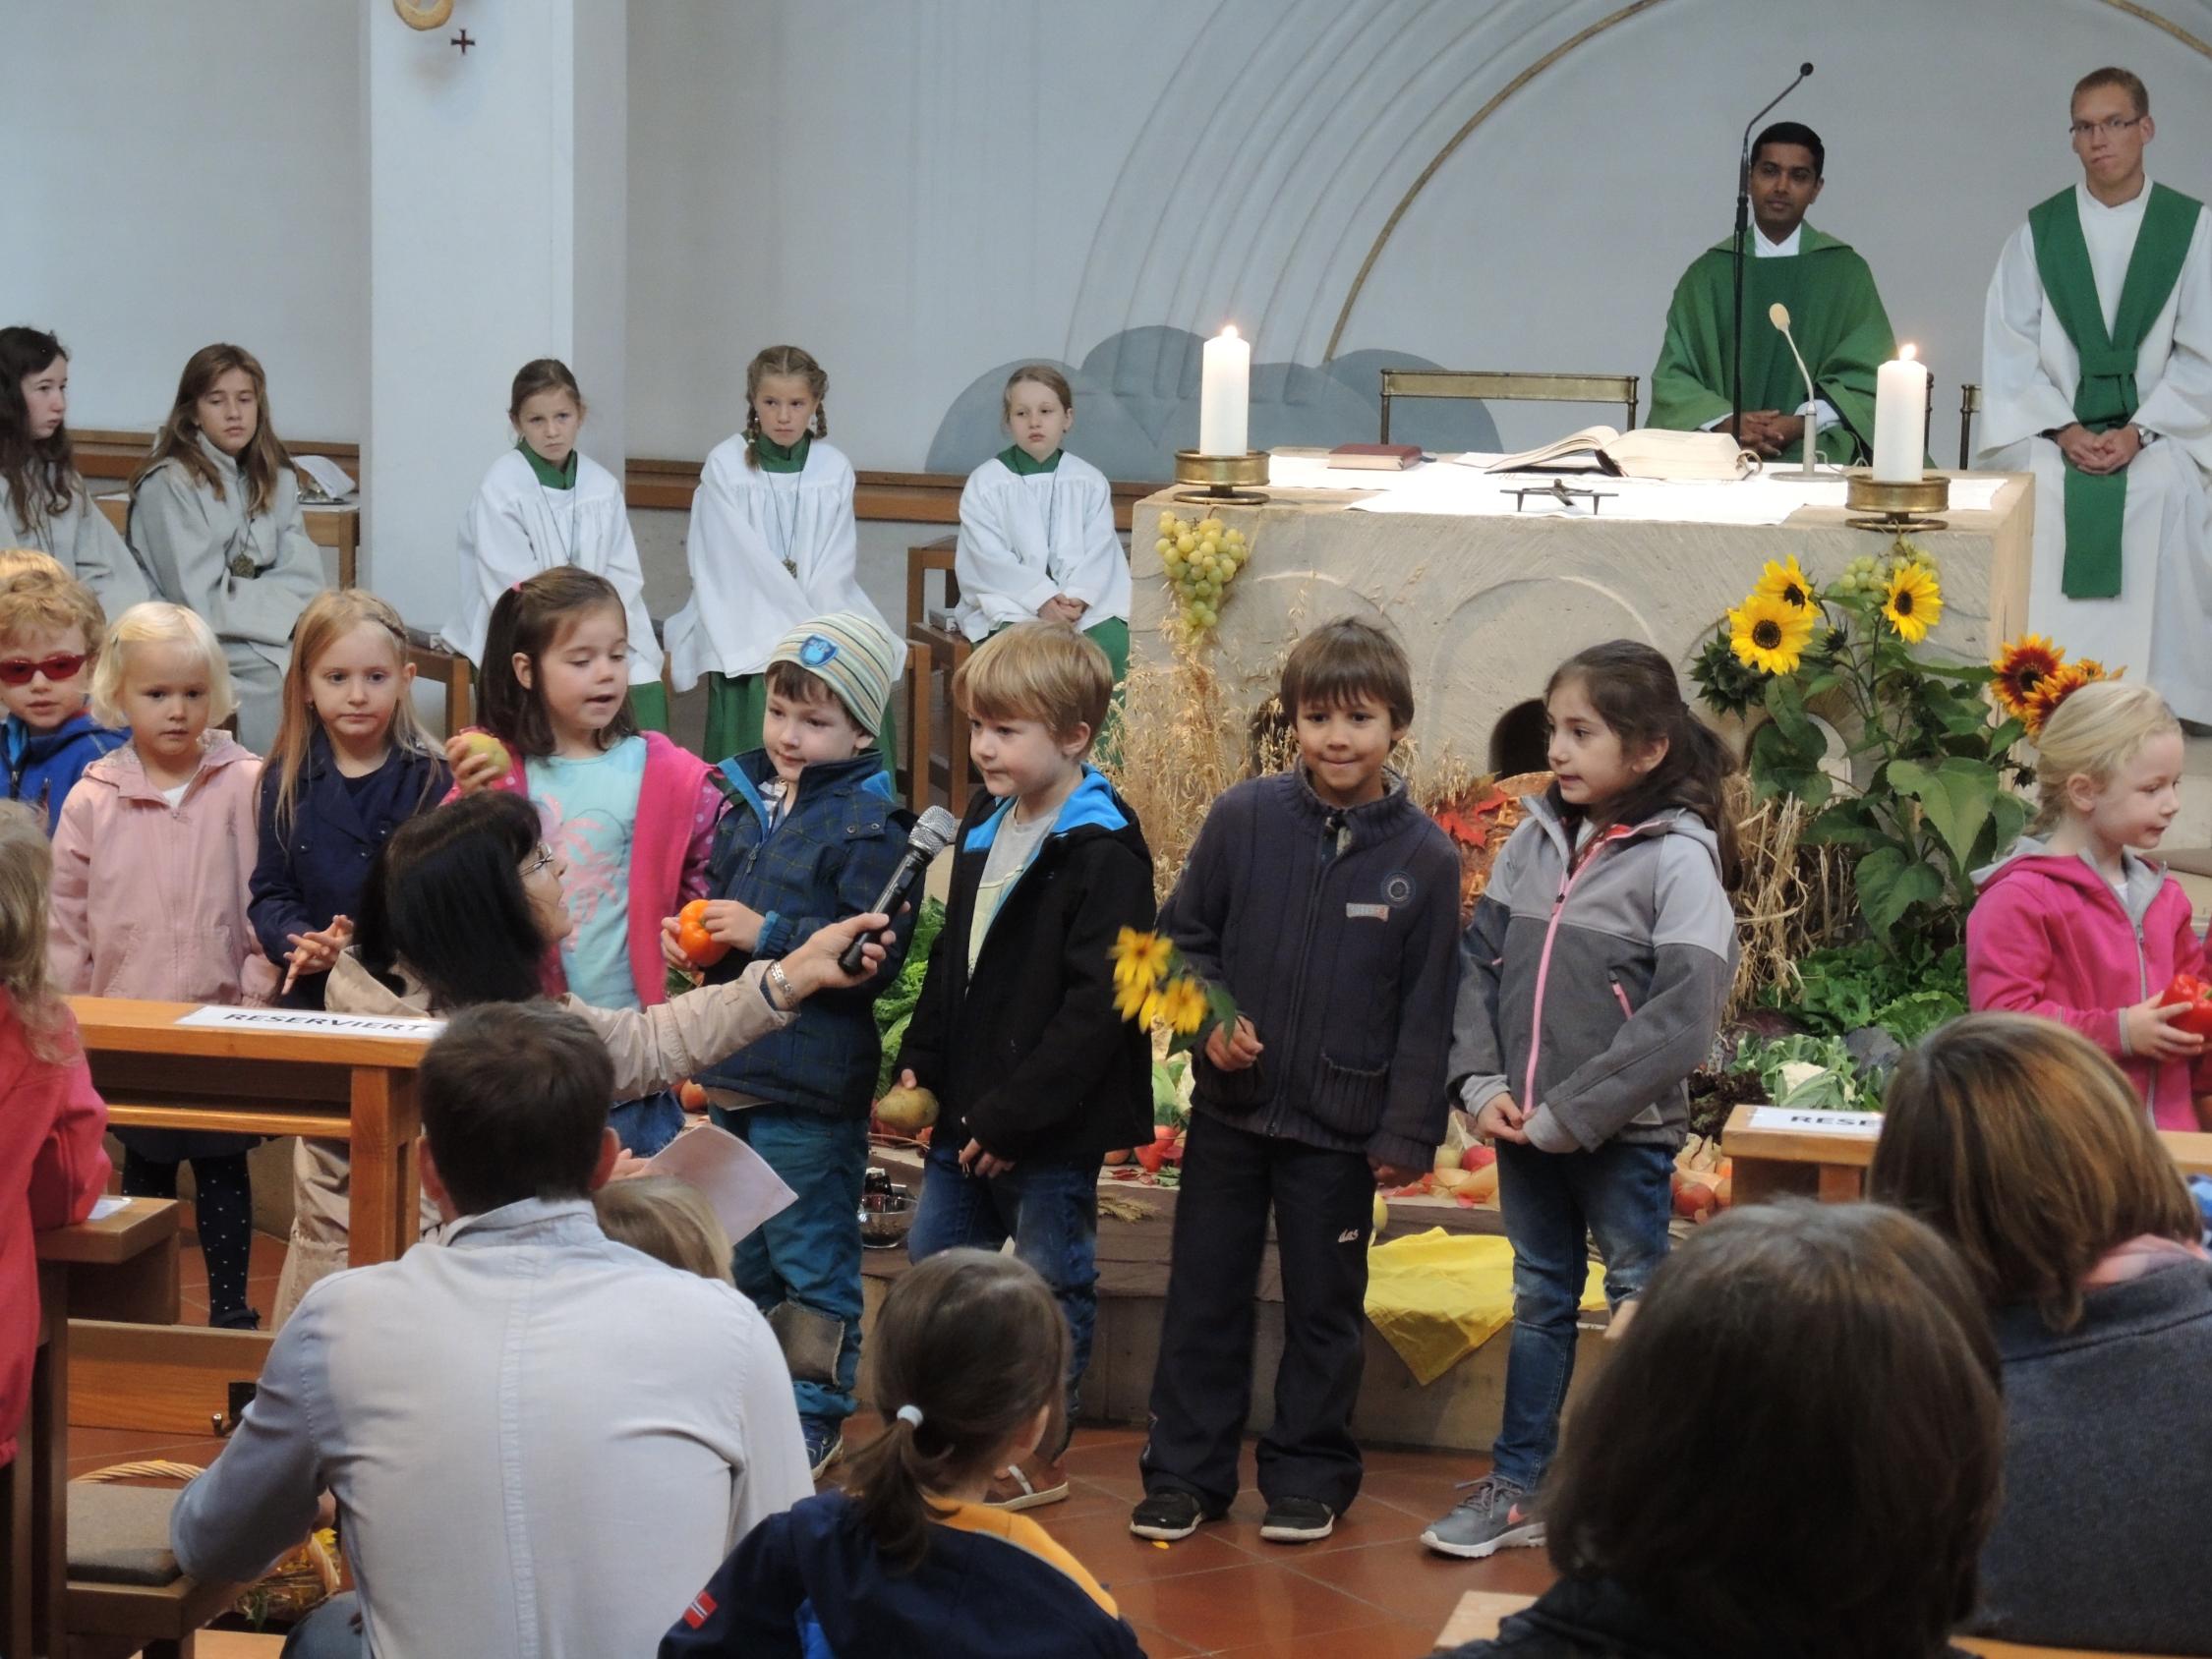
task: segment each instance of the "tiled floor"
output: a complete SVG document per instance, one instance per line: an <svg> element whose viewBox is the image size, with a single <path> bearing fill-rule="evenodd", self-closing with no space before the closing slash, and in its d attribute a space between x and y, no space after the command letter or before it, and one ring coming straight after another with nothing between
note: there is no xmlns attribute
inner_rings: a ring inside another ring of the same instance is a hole
<svg viewBox="0 0 2212 1659"><path fill-rule="evenodd" d="M180 1257L181 1323L204 1326L208 1320L205 1261L199 1245L191 1205L185 1205L182 1223L185 1230ZM286 1248L284 1240L257 1230L254 1236L249 1263L248 1302L262 1313L264 1329L274 1303L278 1279L282 1270Z"/></svg>
<svg viewBox="0 0 2212 1659"><path fill-rule="evenodd" d="M1305 1547L1269 1544L1259 1537L1260 1504L1248 1447L1243 1476L1249 1487L1226 1518L1172 1546L1136 1539L1127 1532L1128 1512L1142 1494L1135 1463L1142 1432L1132 1428L1083 1428L1068 1455L1071 1498L1029 1514L1108 1586L1153 1659L1214 1654L1226 1659L1307 1653L1337 1659L1412 1659L1426 1654L1462 1593L1472 1588L1537 1594L1553 1576L1543 1551L1514 1550L1481 1563L1452 1562L1422 1550L1417 1535L1453 1499L1453 1485L1484 1473L1486 1461L1473 1455L1369 1451L1362 1496L1328 1540ZM217 1439L77 1428L70 1439L73 1475L121 1460L155 1458L204 1464L221 1449ZM267 1316L284 1254L281 1240L256 1236L250 1300ZM274 1659L274 1639L217 1632L202 1640L203 1659ZM186 1321L205 1321L204 1265L194 1240L187 1239L182 1271ZM874 1432L873 1418L847 1424L848 1445Z"/></svg>

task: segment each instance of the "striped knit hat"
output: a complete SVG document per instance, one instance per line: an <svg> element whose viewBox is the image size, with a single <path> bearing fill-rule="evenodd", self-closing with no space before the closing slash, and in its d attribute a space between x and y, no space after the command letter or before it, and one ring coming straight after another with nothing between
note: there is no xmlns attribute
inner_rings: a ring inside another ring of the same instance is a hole
<svg viewBox="0 0 2212 1659"><path fill-rule="evenodd" d="M832 689L866 732L880 734L885 710L903 663L904 648L880 622L857 612L841 611L803 621L779 642L768 662L788 662L818 677Z"/></svg>

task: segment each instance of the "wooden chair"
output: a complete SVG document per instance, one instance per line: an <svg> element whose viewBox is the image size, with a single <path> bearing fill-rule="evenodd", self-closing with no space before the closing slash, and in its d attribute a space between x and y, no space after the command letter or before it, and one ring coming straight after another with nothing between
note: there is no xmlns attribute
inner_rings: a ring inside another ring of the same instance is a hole
<svg viewBox="0 0 2212 1659"><path fill-rule="evenodd" d="M200 1581L182 1573L169 1547L169 1520L178 1491L71 1482L69 1497L70 1563L64 1614L71 1655L142 1653L146 1659L192 1659L199 1630L229 1608L240 1591L236 1584Z"/></svg>
<svg viewBox="0 0 2212 1659"><path fill-rule="evenodd" d="M904 674L904 694L907 707L903 720L903 753L895 758L894 781L903 799L916 808L929 804L923 789L929 773L934 725L933 717L932 675L935 655L932 646L909 637Z"/></svg>
<svg viewBox="0 0 2212 1659"><path fill-rule="evenodd" d="M1390 442L1393 399L1404 398L1619 404L1625 409L1624 431L1636 427L1640 381L1637 375L1406 370L1380 370L1381 392L1380 442Z"/></svg>
<svg viewBox="0 0 2212 1659"><path fill-rule="evenodd" d="M1982 408L1982 387L1974 383L1962 383L1959 422L1958 467L1962 471L1967 470L1971 463L1971 438L1973 423Z"/></svg>
<svg viewBox="0 0 2212 1659"><path fill-rule="evenodd" d="M409 628L407 660L424 681L444 687L444 730L440 735L448 737L472 723L473 667L466 657L445 647L431 630Z"/></svg>
<svg viewBox="0 0 2212 1659"><path fill-rule="evenodd" d="M957 537L947 536L908 549L906 639L924 672L915 689L915 738L927 733L926 746L913 746L908 800L915 809L940 801L957 815L964 810L971 787L964 728L952 689L955 677L967 658L972 645L948 617L960 599L954 564ZM931 572L942 573L944 621L934 620L926 606L926 581ZM935 714L940 707L943 711L941 725Z"/></svg>

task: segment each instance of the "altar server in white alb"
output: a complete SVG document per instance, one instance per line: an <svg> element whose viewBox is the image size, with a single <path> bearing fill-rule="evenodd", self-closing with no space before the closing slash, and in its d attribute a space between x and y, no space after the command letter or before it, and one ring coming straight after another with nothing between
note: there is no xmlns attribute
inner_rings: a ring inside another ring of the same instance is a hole
<svg viewBox="0 0 2212 1659"><path fill-rule="evenodd" d="M668 626L672 684L683 692L705 677L709 699L702 754L714 760L761 747L767 700L765 670L782 637L811 617L842 611L859 612L896 636L858 581L853 469L844 454L827 442L826 372L809 353L784 344L759 352L747 368L745 428L710 452L694 498L686 547L693 596ZM877 751L887 757L896 753L894 701L887 707Z"/></svg>
<svg viewBox="0 0 2212 1659"><path fill-rule="evenodd" d="M2135 74L2108 67L2083 78L2071 96L2070 133L2083 181L2037 205L2005 248L1989 291L1985 326L1981 466L2033 473L2037 492L2028 623L2070 653L2154 684L2183 718L2212 723L2212 511L2205 481L2212 464L2212 251L2203 204L2146 177L2143 152L2154 135L2147 92Z"/></svg>
<svg viewBox="0 0 2212 1659"><path fill-rule="evenodd" d="M322 555L307 535L299 499L299 483L273 426L262 366L250 352L219 342L201 349L187 361L175 400L149 455L132 480L127 541L162 599L193 610L210 626L222 646L238 699L238 738L254 754L265 753L274 737L293 629L308 601L325 585Z"/></svg>
<svg viewBox="0 0 2212 1659"><path fill-rule="evenodd" d="M662 655L645 602L641 566L619 482L575 446L588 410L576 379L564 362L548 358L527 363L513 379L508 415L518 441L491 467L460 526L458 543L463 584L459 612L441 631L442 640L480 668L491 612L500 595L536 573L570 565L603 577L614 587L624 606L628 644L628 680L631 711L640 728L667 732L669 717Z"/></svg>
<svg viewBox="0 0 2212 1659"><path fill-rule="evenodd" d="M968 639L978 643L1012 622L1037 618L1070 622L1106 650L1118 686L1127 679L1132 587L1128 558L1114 529L1110 486L1099 469L1061 448L1075 422L1073 391L1063 373L1048 365L1029 365L1017 370L1004 388L1002 418L1014 443L971 472L962 490L955 569L961 597L955 619Z"/></svg>

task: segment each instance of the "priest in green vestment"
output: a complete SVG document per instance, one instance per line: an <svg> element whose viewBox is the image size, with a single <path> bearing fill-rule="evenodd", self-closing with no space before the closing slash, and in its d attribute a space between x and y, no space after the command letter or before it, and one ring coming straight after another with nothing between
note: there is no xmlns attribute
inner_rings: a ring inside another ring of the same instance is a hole
<svg viewBox="0 0 2212 1659"><path fill-rule="evenodd" d="M1872 456L1877 367L1895 355L1893 335L1869 266L1854 250L1804 221L1823 185L1825 146L1816 133L1799 123L1781 122L1763 130L1753 147L1751 258L1744 273L1741 442L1768 458L1801 453L1805 421L1817 422L1816 452L1834 463L1863 462ZM1727 238L1699 256L1676 285L1669 308L1662 349L1653 376L1650 426L1675 429L1732 429L1734 254ZM1811 399L1789 345L1769 317L1776 301L1787 308L1794 336L1815 383Z"/></svg>

